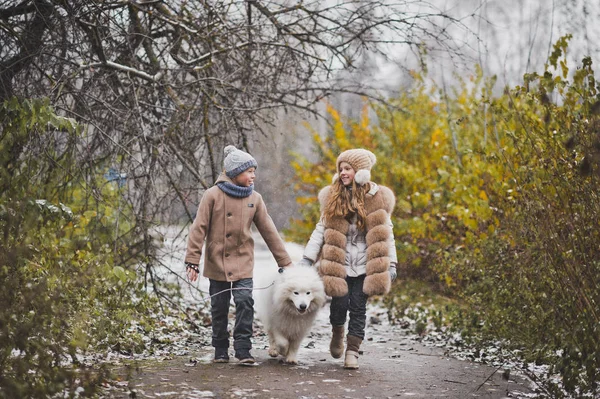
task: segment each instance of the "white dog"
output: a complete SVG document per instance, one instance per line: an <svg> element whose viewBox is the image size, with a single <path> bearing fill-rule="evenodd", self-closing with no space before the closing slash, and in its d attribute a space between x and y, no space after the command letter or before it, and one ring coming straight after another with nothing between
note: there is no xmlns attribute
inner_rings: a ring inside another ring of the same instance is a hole
<svg viewBox="0 0 600 399"><path fill-rule="evenodd" d="M272 274L260 275L260 280L269 280L275 282L265 290L255 292L257 316L262 322L268 334L269 340L269 353L270 357L284 356L286 364L297 364L297 353L302 341L308 333L313 324L318 312L326 302L326 296L323 283L315 268L304 266L288 266L279 272L275 269Z"/></svg>

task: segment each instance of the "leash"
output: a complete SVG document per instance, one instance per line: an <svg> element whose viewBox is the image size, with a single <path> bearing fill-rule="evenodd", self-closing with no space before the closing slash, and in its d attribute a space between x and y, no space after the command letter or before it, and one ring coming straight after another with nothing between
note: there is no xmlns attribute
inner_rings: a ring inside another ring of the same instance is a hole
<svg viewBox="0 0 600 399"><path fill-rule="evenodd" d="M186 280L177 274L177 277L183 280L190 286L194 288L199 292L203 294L201 299L198 300L201 302L206 302L210 299L225 292L237 290L248 290L255 291L264 290L269 288L275 284L275 279L268 285L264 287L255 287L251 288L241 287L236 288L230 287L232 288L225 289L207 297L204 295L210 293L201 290L197 288L189 281L189 276ZM278 271L279 273L283 273L283 268L280 267ZM199 279L199 270L192 268L198 275ZM186 278L187 276L187 266L186 268Z"/></svg>
<svg viewBox="0 0 600 399"><path fill-rule="evenodd" d="M234 288L232 287L218 292L205 298L200 299L200 301L205 302L214 297L228 291L241 290L249 290L253 291L264 290L274 285L275 281L273 281L268 285L264 287L256 287L250 288L242 287ZM202 293L206 293L200 289L196 289ZM192 284L188 282L190 285Z"/></svg>
<svg viewBox="0 0 600 399"><path fill-rule="evenodd" d="M210 293L200 289L193 285L194 284L188 280L186 272L186 278L181 276L171 268L164 264L161 265L163 266L180 280L187 284L188 284L189 288L193 288L193 289L201 294L202 298L195 298L193 299L199 302L206 302L213 297L228 291L239 290L264 290L269 288L275 284L275 279L268 285L263 287L259 287L247 288L246 287L234 288L232 287L218 292L214 294L207 297L205 296ZM281 267L279 273L282 273Z"/></svg>

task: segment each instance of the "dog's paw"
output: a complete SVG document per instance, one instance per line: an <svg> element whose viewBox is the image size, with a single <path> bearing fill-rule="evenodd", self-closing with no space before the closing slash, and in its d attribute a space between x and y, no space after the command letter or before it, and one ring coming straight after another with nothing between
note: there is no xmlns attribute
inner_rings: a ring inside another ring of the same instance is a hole
<svg viewBox="0 0 600 399"><path fill-rule="evenodd" d="M283 356L287 357L289 348L287 345L278 345L277 350L278 353L282 356Z"/></svg>
<svg viewBox="0 0 600 399"><path fill-rule="evenodd" d="M270 357L274 357L274 358L278 356L279 354L279 352L275 349L273 348L269 348L269 349L268 353Z"/></svg>
<svg viewBox="0 0 600 399"><path fill-rule="evenodd" d="M281 362L286 365L295 366L293 365L298 365L298 363L297 359L285 358L287 359L282 359L282 361Z"/></svg>

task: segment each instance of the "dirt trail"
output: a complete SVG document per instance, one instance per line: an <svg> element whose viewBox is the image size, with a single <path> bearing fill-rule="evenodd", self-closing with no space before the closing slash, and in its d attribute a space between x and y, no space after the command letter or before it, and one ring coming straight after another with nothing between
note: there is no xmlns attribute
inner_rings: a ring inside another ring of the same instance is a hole
<svg viewBox="0 0 600 399"><path fill-rule="evenodd" d="M119 393L114 391L109 397L164 398L387 398L404 397L427 398L525 398L531 393L529 381L513 376L508 380L503 379L501 370L495 368L448 357L442 348L423 346L409 330L377 321L379 317L371 315L372 324L367 329L368 340L363 344L359 370L351 371L342 369L342 359L332 359L328 352L329 335L327 317L329 310L324 308L311 335L305 339L299 353L299 366L280 365L279 359L270 359L267 352L267 341L259 326L254 342L253 354L258 361L258 366L246 367L238 365L233 357L229 364L212 364L212 347L203 347L199 351L158 363L141 363L128 381L129 388Z"/></svg>
<svg viewBox="0 0 600 399"><path fill-rule="evenodd" d="M509 380L503 379L501 369L448 357L442 347L426 347L411 330L388 324L384 310L370 302L368 308L367 338L361 348L360 369L355 371L343 370L343 359L333 359L329 354L330 327L328 305L320 312L310 334L303 342L299 352L299 366L281 365L278 359L269 358L267 351L268 341L258 321L256 326L252 353L258 362L258 366L248 367L237 365L231 349L232 362L225 364L212 364L213 349L210 345L210 327L193 344L187 343L188 353L184 356L176 356L162 361L152 360L136 361L133 373L121 372L121 381L105 392L103 398L272 398L332 399L337 398L389 398L404 397L427 398L520 398L531 397L530 381L512 374ZM264 242L257 234L255 248L256 274L260 274L260 269L277 267ZM182 270L184 242L173 241L171 253L178 254L170 260L171 270ZM286 243L288 251L296 262L301 258L303 247L292 243ZM199 299L190 295L190 291L184 290L184 295L192 306L197 306ZM200 279L198 287L208 292L206 279ZM175 341L182 337L170 337Z"/></svg>

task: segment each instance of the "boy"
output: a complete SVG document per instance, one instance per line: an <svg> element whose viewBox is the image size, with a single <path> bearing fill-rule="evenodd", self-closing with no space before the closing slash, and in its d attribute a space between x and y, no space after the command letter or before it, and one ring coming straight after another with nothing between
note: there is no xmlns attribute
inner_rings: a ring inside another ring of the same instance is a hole
<svg viewBox="0 0 600 399"><path fill-rule="evenodd" d="M230 145L224 148L224 171L217 180L216 185L207 190L201 200L196 217L190 231L185 259L187 275L192 282L198 278L200 261L203 246L206 240L206 252L204 256L203 276L209 278L209 292L211 296L212 336L212 344L215 349L214 363L225 363L229 361L228 349L229 345L228 316L232 292L236 309L236 319L233 333L235 356L241 365L252 365L256 362L250 353L253 321L254 317L254 302L252 297L254 257L254 243L250 226L254 223L273 255L279 267L291 266L291 259L259 193L253 190L257 161L249 154Z"/></svg>

